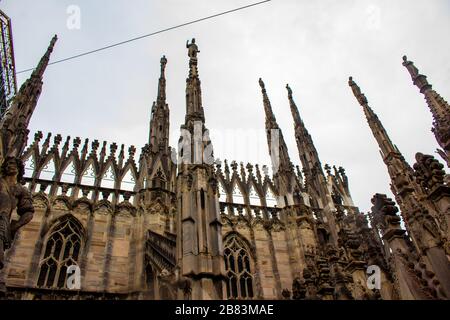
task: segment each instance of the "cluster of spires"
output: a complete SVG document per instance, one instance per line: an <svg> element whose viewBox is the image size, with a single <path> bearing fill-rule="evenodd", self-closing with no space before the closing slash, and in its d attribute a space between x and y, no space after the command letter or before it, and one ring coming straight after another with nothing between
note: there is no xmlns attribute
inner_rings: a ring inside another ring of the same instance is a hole
<svg viewBox="0 0 450 320"><path fill-rule="evenodd" d="M9 131L11 136L15 133L27 128L42 88L42 78L57 39L56 34L52 39L48 48L30 77L21 87L11 107L2 121L2 127L4 131ZM420 74L418 69L404 55L403 64L410 74L413 82L424 96L433 117L433 131L441 148L437 151L444 159L450 166L449 154L450 150L450 106L441 96L434 91L424 75ZM323 176L322 168L318 155L311 138L301 118L297 107L293 99L292 89L286 84L291 112L294 120L296 139L306 180L313 185L317 184L314 180L318 173ZM201 97L200 80L198 76L198 62L197 55L199 51L194 38L191 43L187 43L190 70L187 80L186 97L187 101L186 126L193 119L201 119L204 123L204 115ZM358 102L362 106L370 127L379 144L383 159L393 153L399 154L399 150L392 142L380 121L368 104L367 99L358 86L350 76L349 84ZM259 83L261 87L266 118L266 127L270 150L270 130L279 128L268 97L264 82L259 78ZM159 79L157 100L152 109L155 110L164 108L168 117L168 109L165 92L166 87L165 70L167 60L164 55L161 59L161 75ZM283 170L294 171L282 133L280 133L280 165ZM22 153L26 145L27 130L20 137L21 141L3 141L3 151L12 150L17 155ZM168 141L164 141L164 146L168 148Z"/></svg>
<svg viewBox="0 0 450 320"><path fill-rule="evenodd" d="M378 117L368 104L368 100L359 87L350 76L349 84L357 100L362 107L371 130L378 143L382 157L387 166L391 177L395 195L402 194L400 200L406 199L408 203L399 201L405 223L424 226L433 229L432 217L419 200L421 194L431 194L420 191L427 188L431 190L438 179L442 183L443 173L427 173L428 167L437 168L436 164L426 166L425 162L431 163L433 159L419 153L416 157L418 162L414 167L422 180L413 178L414 171L406 162L398 149L392 142ZM1 135L3 147L1 155L22 155L25 148L28 132L27 128L42 88L42 78L57 38L55 35L43 57L29 79L23 84L1 124ZM293 99L291 88L287 85L288 96L295 127L295 135L306 183L310 187L308 191L319 198L329 196L328 191L324 189L325 179L317 152L310 136L301 118L297 107ZM440 146L439 154L449 163L450 108L447 102L434 91L424 75L421 75L416 67L405 56L403 64L407 69L413 81L425 98L433 117L433 131ZM164 56L161 60L161 75L159 81L157 101L152 109L151 129L149 143L150 148L156 147L153 151L168 150L167 134L168 130L168 109L165 92L165 68L167 60ZM186 113L185 128L192 129L193 121L205 121L201 97L200 81L198 76L197 59L198 48L194 39L187 46L189 50L189 76L186 80ZM285 194L295 191L296 186L292 180L294 169L282 134L280 129L278 150L280 170L274 175L274 179ZM259 82L262 91L269 148L272 153L272 130L279 129L264 83L261 78ZM105 158L114 159L118 148L117 144L111 144L108 158L105 141L100 152L101 163ZM65 142L62 149L63 154L73 153L77 154L82 139L74 138L73 147L69 152L69 137ZM448 270L439 267L442 260L431 261L440 279L447 279ZM335 175L341 179L345 187L347 183L344 169L334 167ZM56 135L53 148L58 148L62 141L61 135ZM95 139L92 143L92 152L96 153L100 145ZM421 239L415 226L410 235L415 239ZM50 147L50 134L42 146L46 150ZM83 158L87 153L87 139L81 151ZM35 137L35 147L43 136L39 132ZM120 148L119 160L124 158L124 145ZM249 164L246 169L249 175L253 175L253 168ZM134 157L135 149L129 148L130 159ZM329 177L332 168L326 165L325 169ZM232 162L231 167L233 171L237 171L237 164ZM261 174L256 166L256 177L261 180ZM245 169L241 164L241 174L245 179ZM443 283L446 287L446 292L450 292L449 283ZM338 238L331 229L333 241ZM164 127L167 131L160 133L160 126ZM423 250L428 255L428 247ZM433 249L439 246L433 244Z"/></svg>

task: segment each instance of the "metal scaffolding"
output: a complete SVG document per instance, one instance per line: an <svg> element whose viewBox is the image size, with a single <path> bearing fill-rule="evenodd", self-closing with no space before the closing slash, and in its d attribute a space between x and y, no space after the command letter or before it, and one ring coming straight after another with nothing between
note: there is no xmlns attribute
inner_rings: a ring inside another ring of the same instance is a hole
<svg viewBox="0 0 450 320"><path fill-rule="evenodd" d="M0 121L9 106L11 98L16 94L17 88L13 44L11 21L9 17L5 13L0 10L0 81Z"/></svg>

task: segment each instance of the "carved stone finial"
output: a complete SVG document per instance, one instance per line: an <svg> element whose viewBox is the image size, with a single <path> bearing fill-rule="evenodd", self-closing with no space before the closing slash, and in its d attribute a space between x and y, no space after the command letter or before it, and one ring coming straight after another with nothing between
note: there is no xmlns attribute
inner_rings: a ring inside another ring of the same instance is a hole
<svg viewBox="0 0 450 320"><path fill-rule="evenodd" d="M128 149L128 153L130 158L133 158L135 154L136 150L136 149L132 144Z"/></svg>
<svg viewBox="0 0 450 320"><path fill-rule="evenodd" d="M165 55L163 55L160 61L161 67L161 77L165 76L164 75L165 68L167 63L167 59L166 59Z"/></svg>
<svg viewBox="0 0 450 320"><path fill-rule="evenodd" d="M262 79L263 78L259 78L259 84L262 90L265 90L265 85Z"/></svg>
<svg viewBox="0 0 450 320"><path fill-rule="evenodd" d="M445 176L444 166L437 160L431 155L425 155L421 153L416 153L415 158L416 162L413 166L415 175L417 180L424 189L428 192L430 192L443 185Z"/></svg>
<svg viewBox="0 0 450 320"><path fill-rule="evenodd" d="M233 171L236 171L238 166L237 162L233 160L231 163L231 167Z"/></svg>
<svg viewBox="0 0 450 320"><path fill-rule="evenodd" d="M225 158L224 163L224 172L227 174L229 174L229 169L228 162Z"/></svg>
<svg viewBox="0 0 450 320"><path fill-rule="evenodd" d="M80 137L76 137L73 141L73 147L74 149L78 149L79 145L80 147L81 141Z"/></svg>
<svg viewBox="0 0 450 320"><path fill-rule="evenodd" d="M329 164L325 164L324 168L327 173L328 176L332 175L331 174L331 166L330 168Z"/></svg>
<svg viewBox="0 0 450 320"><path fill-rule="evenodd" d="M290 84L286 84L286 88L288 92L288 96L291 97L292 97L292 90L289 85Z"/></svg>
<svg viewBox="0 0 450 320"><path fill-rule="evenodd" d="M39 142L43 137L43 135L42 131L37 131L34 136L34 138L35 142Z"/></svg>
<svg viewBox="0 0 450 320"><path fill-rule="evenodd" d="M371 209L371 215L373 219L374 225L382 229L380 230L385 233L388 229L399 229L401 219L397 214L399 210L395 205L395 202L384 194L376 194L372 197L371 201L373 205Z"/></svg>
<svg viewBox="0 0 450 320"><path fill-rule="evenodd" d="M407 60L406 54L404 57L403 55L403 62L402 64L408 71L415 86L416 85L419 89L421 93L423 93L428 90L432 88L432 85L428 83L427 78L425 75L419 73L419 71L412 61Z"/></svg>
<svg viewBox="0 0 450 320"><path fill-rule="evenodd" d="M113 156L114 156L116 151L118 147L116 143L114 141L110 146L110 155Z"/></svg>
<svg viewBox="0 0 450 320"><path fill-rule="evenodd" d="M352 90L354 95L357 99L360 105L362 106L368 103L367 99L363 93L362 93L360 88L353 80L352 76L350 76L349 79L348 83Z"/></svg>
<svg viewBox="0 0 450 320"><path fill-rule="evenodd" d="M96 152L98 149L99 145L99 141L96 139L92 141L91 145L92 153L96 153Z"/></svg>
<svg viewBox="0 0 450 320"><path fill-rule="evenodd" d="M419 72L417 68L412 61L408 61L406 55L405 55L401 58L403 58L403 62L402 65L405 66L413 79L419 75Z"/></svg>
<svg viewBox="0 0 450 320"><path fill-rule="evenodd" d="M32 76L42 78L44 72L49 62L50 56L53 50L55 44L58 39L57 35L54 35L54 36L51 40L46 52L42 58L41 59L36 69L33 71Z"/></svg>
<svg viewBox="0 0 450 320"><path fill-rule="evenodd" d="M54 138L54 143L57 147L59 145L62 140L62 136L59 134L57 134Z"/></svg>
<svg viewBox="0 0 450 320"><path fill-rule="evenodd" d="M262 170L265 176L268 176L269 174L269 170L267 166L265 165L263 165Z"/></svg>

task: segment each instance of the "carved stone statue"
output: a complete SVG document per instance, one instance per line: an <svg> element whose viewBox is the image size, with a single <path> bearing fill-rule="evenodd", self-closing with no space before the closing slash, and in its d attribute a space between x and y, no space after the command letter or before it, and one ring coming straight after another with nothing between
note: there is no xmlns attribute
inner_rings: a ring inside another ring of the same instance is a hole
<svg viewBox="0 0 450 320"><path fill-rule="evenodd" d="M4 252L11 247L15 234L20 228L28 223L32 220L34 212L31 195L29 191L25 187L20 184L24 173L24 165L20 159L13 157L7 157L1 166L0 175L0 271L4 266ZM16 208L19 220L11 220L12 213Z"/></svg>
<svg viewBox="0 0 450 320"><path fill-rule="evenodd" d="M188 56L192 59L196 59L197 57L197 53L199 53L198 47L195 42L195 38L194 37L191 41L190 45L188 40L186 43L186 48L188 48Z"/></svg>
<svg viewBox="0 0 450 320"><path fill-rule="evenodd" d="M166 59L165 55L163 55L160 61L161 67L161 76L163 76L164 75L165 67L167 63L167 57Z"/></svg>
<svg viewBox="0 0 450 320"><path fill-rule="evenodd" d="M368 103L367 99L363 93L361 91L360 87L354 82L352 77L350 75L348 83L352 90L354 95L357 99L361 106Z"/></svg>
<svg viewBox="0 0 450 320"><path fill-rule="evenodd" d="M262 79L260 77L259 80L259 84L262 89L265 89L265 85Z"/></svg>
<svg viewBox="0 0 450 320"><path fill-rule="evenodd" d="M405 54L403 57L403 61L402 65L406 67L410 74L413 79L420 74L417 68L413 63L413 62L407 60L407 56Z"/></svg>
<svg viewBox="0 0 450 320"><path fill-rule="evenodd" d="M286 84L286 88L288 92L288 96L291 97L292 97L292 90L289 85L290 84Z"/></svg>

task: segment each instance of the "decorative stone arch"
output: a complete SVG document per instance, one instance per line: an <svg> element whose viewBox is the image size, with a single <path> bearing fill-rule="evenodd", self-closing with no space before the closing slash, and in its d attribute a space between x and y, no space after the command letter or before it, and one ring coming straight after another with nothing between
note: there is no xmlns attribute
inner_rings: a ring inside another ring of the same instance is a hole
<svg viewBox="0 0 450 320"><path fill-rule="evenodd" d="M81 258L83 247L85 243L86 235L85 230L81 223L71 214L65 214L55 219L49 224L45 233L46 234L42 251L40 257L36 283L37 287L59 289L65 289L68 275L67 268L71 265L78 265Z"/></svg>
<svg viewBox="0 0 450 320"><path fill-rule="evenodd" d="M72 155L65 160L61 163L61 165L60 169L58 173L58 180L64 183L75 183L78 177L79 173L79 164L76 158Z"/></svg>
<svg viewBox="0 0 450 320"><path fill-rule="evenodd" d="M271 184L267 184L266 187L265 189L264 187L264 193L265 205L270 208L279 206L278 205L279 200L278 198L278 194Z"/></svg>
<svg viewBox="0 0 450 320"><path fill-rule="evenodd" d="M88 185L92 186L95 184L96 178L98 174L98 165L95 160L91 158L86 161L83 167L80 171L80 183L83 185Z"/></svg>
<svg viewBox="0 0 450 320"><path fill-rule="evenodd" d="M29 153L25 155L22 157L22 161L24 165L24 170L25 168L24 175L26 177L32 177L36 169L36 161L37 157L36 156L33 152L29 152Z"/></svg>
<svg viewBox="0 0 450 320"><path fill-rule="evenodd" d="M160 159L156 159L153 163L152 171L150 173L148 178L148 182L150 185L146 187L156 188L160 188L165 189L169 187L170 180L170 176L168 174L167 170Z"/></svg>
<svg viewBox="0 0 450 320"><path fill-rule="evenodd" d="M255 179L251 179L249 182L248 187L248 203L251 205L262 206L262 197L260 192L260 188L254 180Z"/></svg>
<svg viewBox="0 0 450 320"><path fill-rule="evenodd" d="M218 187L219 195L218 195L220 203L221 202L228 202L228 201L230 194L227 183L226 183L222 177L218 176Z"/></svg>
<svg viewBox="0 0 450 320"><path fill-rule="evenodd" d="M49 154L45 159L42 165L37 166L35 161L35 169L34 173L36 177L37 178L45 180L53 180L55 176L57 169L57 160L54 154Z"/></svg>
<svg viewBox="0 0 450 320"><path fill-rule="evenodd" d="M114 163L110 160L103 165L103 166L98 177L98 178L100 182L100 187L107 188L115 188L116 183L118 178L117 169L117 168Z"/></svg>
<svg viewBox="0 0 450 320"><path fill-rule="evenodd" d="M236 204L240 204L244 205L245 203L246 192L245 190L238 179L233 179L232 183L231 184L232 202ZM239 193L234 194L236 189Z"/></svg>
<svg viewBox="0 0 450 320"><path fill-rule="evenodd" d="M228 299L253 299L255 296L255 276L254 272L256 265L254 248L245 237L236 232L230 232L223 237L225 271L226 273L226 290Z"/></svg>
<svg viewBox="0 0 450 320"><path fill-rule="evenodd" d="M138 178L138 176L131 163L129 163L123 168L121 173L120 176L120 189L123 190L131 191L135 191Z"/></svg>

